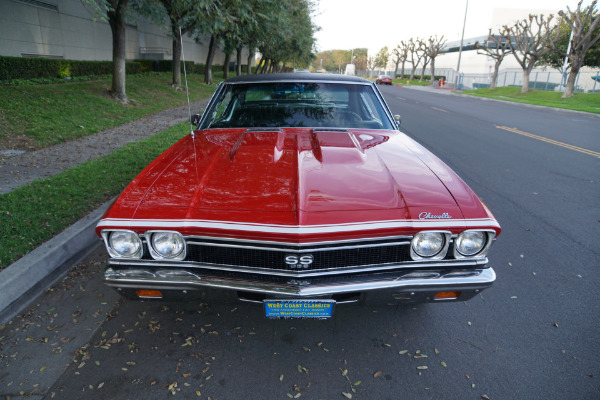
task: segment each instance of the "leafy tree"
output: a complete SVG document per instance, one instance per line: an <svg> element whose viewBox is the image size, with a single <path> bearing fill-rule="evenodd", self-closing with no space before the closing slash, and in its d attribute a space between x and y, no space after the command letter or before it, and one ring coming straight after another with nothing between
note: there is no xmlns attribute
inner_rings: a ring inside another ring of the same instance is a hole
<svg viewBox="0 0 600 400"><path fill-rule="evenodd" d="M226 59L230 56L233 50L238 47L237 43L241 42L242 28L254 25L256 24L255 14L252 9L252 2L241 0L221 0L219 9L220 13L214 15L212 19L205 19L198 27L198 33L207 33L211 35L205 66L205 73L204 82L208 84L212 84L212 67L216 51L219 41L223 41L226 55Z"/></svg>
<svg viewBox="0 0 600 400"><path fill-rule="evenodd" d="M359 59L367 56L367 48L359 48L351 50L330 50L317 53L314 58L320 68L322 58L323 61L322 66L327 70L333 71L338 69L352 62L356 65L358 63L365 63ZM365 70L365 67L361 64L362 68L358 67L356 68ZM352 55L355 58L352 60Z"/></svg>
<svg viewBox="0 0 600 400"><path fill-rule="evenodd" d="M513 51L510 49L510 37L506 36L505 31L502 31L498 34L492 34L492 29L490 29L485 43L481 44L477 42L475 44L475 48L478 49L477 54L484 54L494 59L494 70L490 86L490 90L495 88L496 83L500 66L505 56Z"/></svg>
<svg viewBox="0 0 600 400"><path fill-rule="evenodd" d="M503 34L511 39L509 42L512 54L523 69L523 81L521 93L527 93L529 89L529 76L531 71L540 58L551 51L551 42L558 40L560 33L556 26L552 24L553 15L549 15L546 19L543 15L529 15L528 18L518 21L511 27L503 26Z"/></svg>
<svg viewBox="0 0 600 400"><path fill-rule="evenodd" d="M353 49L354 58L353 62L357 71L366 71L367 69L367 63L368 49L366 48L357 48Z"/></svg>
<svg viewBox="0 0 600 400"><path fill-rule="evenodd" d="M198 29L201 23L212 18L219 18L220 14L215 0L159 0L166 12L169 20L171 29L173 56L173 86L181 86L181 68L182 36Z"/></svg>
<svg viewBox="0 0 600 400"><path fill-rule="evenodd" d="M277 0L245 0L253 12L253 20L246 19L239 21L238 25L241 35L238 39L237 45L239 50L240 46L248 48L249 52L247 61L248 67L247 73L251 74L252 61L254 60L255 52L262 40L269 34L270 30L264 27L277 26L277 21L275 18L281 14L284 3ZM241 73L241 52L238 50L238 73Z"/></svg>
<svg viewBox="0 0 600 400"><path fill-rule="evenodd" d="M596 66L600 64L600 15L596 9L597 1L595 0L585 9L581 10L582 0L578 3L577 7L573 12L567 5L567 12L560 11L561 21L559 28L565 38L569 37L571 30L573 34L570 45L570 50L568 40L561 39L551 44L554 53L549 53L550 57L544 60L551 64L555 65L561 63L556 58L560 57L561 61L564 57L568 57L568 61L570 69L563 98L573 97L576 78L581 68L585 65L592 66Z"/></svg>
<svg viewBox="0 0 600 400"><path fill-rule="evenodd" d="M314 34L318 29L312 22L311 15L314 11L314 6L309 0L286 0L281 2L282 8L279 14L275 16L277 22L269 32L269 34L264 36L258 48L263 56L269 63L269 69L272 70L281 62L291 62L296 61L308 64L314 59L314 47L315 43Z"/></svg>
<svg viewBox="0 0 600 400"><path fill-rule="evenodd" d="M128 103L128 99L126 93L126 29L125 23L128 10L129 0L83 0L83 2L91 6L94 10L97 17L109 23L112 35L113 53L113 67L111 91L112 97L123 103Z"/></svg>
<svg viewBox="0 0 600 400"><path fill-rule="evenodd" d="M387 46L385 46L379 50L374 59L374 67L383 69L385 70L389 61L390 55L389 50Z"/></svg>

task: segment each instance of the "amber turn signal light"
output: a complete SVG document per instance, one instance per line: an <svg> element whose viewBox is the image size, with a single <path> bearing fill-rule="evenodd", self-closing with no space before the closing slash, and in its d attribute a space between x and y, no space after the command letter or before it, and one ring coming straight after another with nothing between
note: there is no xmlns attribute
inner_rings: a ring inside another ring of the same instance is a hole
<svg viewBox="0 0 600 400"><path fill-rule="evenodd" d="M459 297L461 293L460 291L455 291L451 292L439 292L435 294L434 299L435 300L442 300L455 299Z"/></svg>
<svg viewBox="0 0 600 400"><path fill-rule="evenodd" d="M162 298L162 292L158 290L136 290L136 294L141 298Z"/></svg>

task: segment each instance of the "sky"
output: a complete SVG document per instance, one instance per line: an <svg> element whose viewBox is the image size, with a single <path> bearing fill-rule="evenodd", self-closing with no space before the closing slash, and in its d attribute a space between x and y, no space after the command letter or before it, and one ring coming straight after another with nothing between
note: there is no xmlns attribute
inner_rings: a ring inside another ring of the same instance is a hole
<svg viewBox="0 0 600 400"><path fill-rule="evenodd" d="M427 0L423 2L402 0L359 1L355 0L319 0L313 22L322 28L316 35L318 51L338 49L369 48L369 54L373 55L384 46L394 47L402 40L413 38L427 38L434 35L439 37L443 35L448 42L460 41L465 13L466 0ZM565 9L568 5L572 10L576 8L578 0L469 0L465 30L465 39L486 35L492 26L493 8L501 8L554 11ZM586 0L583 5L591 2ZM506 25L512 21L505 21Z"/></svg>

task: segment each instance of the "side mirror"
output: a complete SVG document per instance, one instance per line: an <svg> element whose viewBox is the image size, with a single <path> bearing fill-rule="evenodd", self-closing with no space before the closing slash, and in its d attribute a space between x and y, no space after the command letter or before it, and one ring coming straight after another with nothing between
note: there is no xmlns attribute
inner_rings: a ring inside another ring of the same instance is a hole
<svg viewBox="0 0 600 400"><path fill-rule="evenodd" d="M199 115L201 114L196 114L191 117L191 124L197 127L199 125L201 116Z"/></svg>
<svg viewBox="0 0 600 400"><path fill-rule="evenodd" d="M401 116L397 114L395 116L394 114L395 123L396 121L396 126L399 128L401 124Z"/></svg>

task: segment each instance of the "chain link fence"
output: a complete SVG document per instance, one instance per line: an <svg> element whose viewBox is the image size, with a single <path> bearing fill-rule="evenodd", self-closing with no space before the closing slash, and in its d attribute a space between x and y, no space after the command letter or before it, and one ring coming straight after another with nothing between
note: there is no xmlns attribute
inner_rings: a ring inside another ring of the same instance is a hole
<svg viewBox="0 0 600 400"><path fill-rule="evenodd" d="M566 82L566 77L559 71L543 69L534 69L529 76L529 88L533 89L551 91L559 91L564 90L564 85ZM578 74L575 85L575 92L594 93L600 93L600 69L585 69ZM462 90L467 90L485 88L491 87L492 74L460 74L458 81L458 88ZM496 83L496 87L522 87L523 81L523 71L520 69L500 70ZM448 78L448 82L456 82L456 73L452 79Z"/></svg>

